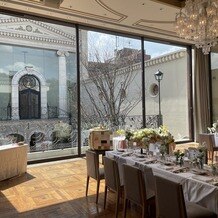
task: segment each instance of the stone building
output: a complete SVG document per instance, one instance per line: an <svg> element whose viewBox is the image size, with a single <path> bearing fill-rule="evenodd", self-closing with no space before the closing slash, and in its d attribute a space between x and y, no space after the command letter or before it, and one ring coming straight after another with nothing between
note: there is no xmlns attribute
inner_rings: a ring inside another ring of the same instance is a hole
<svg viewBox="0 0 218 218"><path fill-rule="evenodd" d="M75 50L75 34L74 29L48 23L32 20L1 15L0 20L0 52L1 54L0 67L1 65L0 74L1 79L0 84L0 100L1 104L0 109L0 126L2 138L9 136L13 136L30 143L33 138L34 134L41 135L39 141L46 140L51 140L52 131L55 124L62 120L69 123L69 84L74 83L76 78L75 73L76 71L74 66L76 57Z"/></svg>

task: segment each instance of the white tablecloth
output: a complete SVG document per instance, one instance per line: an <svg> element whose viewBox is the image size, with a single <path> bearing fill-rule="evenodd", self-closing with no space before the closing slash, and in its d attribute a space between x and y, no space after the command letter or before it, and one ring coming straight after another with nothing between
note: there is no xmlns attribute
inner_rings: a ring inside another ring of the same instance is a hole
<svg viewBox="0 0 218 218"><path fill-rule="evenodd" d="M143 167L148 167L152 168L154 175L158 175L162 177L176 181L183 185L184 196L187 201L189 201L197 203L202 206L206 207L214 212L218 215L218 187L215 186L205 182L199 181L200 177L195 175L195 174L189 172L183 173L178 173L176 174L169 171L163 169L159 163L149 164L144 164L138 159L131 156L124 157L120 155L122 154L115 151L108 151L110 152L106 152L106 156L110 157L114 157L118 163L120 175L121 182L123 185L123 175L122 164L125 163L132 165L136 165L143 169Z"/></svg>
<svg viewBox="0 0 218 218"><path fill-rule="evenodd" d="M27 168L27 150L28 146L26 145L21 145L21 146L10 144L11 145L6 145L0 146L0 181L19 175L26 172Z"/></svg>

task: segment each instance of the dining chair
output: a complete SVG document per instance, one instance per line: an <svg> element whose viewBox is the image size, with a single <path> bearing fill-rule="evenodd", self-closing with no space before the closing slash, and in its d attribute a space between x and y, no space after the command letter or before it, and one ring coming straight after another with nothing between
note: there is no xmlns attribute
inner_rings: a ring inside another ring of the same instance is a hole
<svg viewBox="0 0 218 218"><path fill-rule="evenodd" d="M199 144L203 145L204 143L207 149L208 156L208 160L209 158L212 162L213 165L214 157L214 152L218 151L218 147L216 147L215 142L214 134L210 134L203 133L199 134Z"/></svg>
<svg viewBox="0 0 218 218"><path fill-rule="evenodd" d="M122 193L123 187L122 185L121 187L120 180L118 166L117 162L115 160L108 157L104 157L104 163L105 181L105 185L104 202L104 209L106 208L106 204L107 194L108 188L116 193L116 204L115 217L118 217L119 201L120 198Z"/></svg>
<svg viewBox="0 0 218 218"><path fill-rule="evenodd" d="M154 196L147 198L146 188L145 184L144 177L142 170L139 169L134 166L126 165L128 164L123 164L124 182L124 217L126 217L127 211L127 205L130 201L138 205L142 208L142 217L149 217L151 213L151 207L155 205L155 200Z"/></svg>
<svg viewBox="0 0 218 218"><path fill-rule="evenodd" d="M146 189L146 193L147 199L150 198L155 197L155 177L154 177L152 168L149 167L145 165L143 168L142 173L143 171L145 184Z"/></svg>
<svg viewBox="0 0 218 218"><path fill-rule="evenodd" d="M216 218L217 216L216 214L206 208L199 205L195 203L189 202L185 202L183 192L182 186L181 184L158 176L155 176L156 184L156 202L157 214L157 218Z"/></svg>
<svg viewBox="0 0 218 218"><path fill-rule="evenodd" d="M86 152L86 156L87 174L86 192L86 197L88 194L89 181L90 177L96 180L97 182L96 199L96 204L98 203L99 189L100 184L100 180L103 180L104 178L104 170L103 168L99 168L99 158L97 154L94 152L89 150L87 151Z"/></svg>

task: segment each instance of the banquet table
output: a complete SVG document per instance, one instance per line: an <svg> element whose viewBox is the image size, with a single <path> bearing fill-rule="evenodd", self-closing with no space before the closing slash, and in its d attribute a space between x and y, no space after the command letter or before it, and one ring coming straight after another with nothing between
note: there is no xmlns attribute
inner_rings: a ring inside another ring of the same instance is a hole
<svg viewBox="0 0 218 218"><path fill-rule="evenodd" d="M27 153L28 145L20 145L14 144L10 144L8 145L4 145L0 146L0 181L19 175L26 172L27 168Z"/></svg>
<svg viewBox="0 0 218 218"><path fill-rule="evenodd" d="M197 203L202 206L206 207L217 214L218 218L218 186L213 185L212 181L214 181L214 177L210 176L196 175L191 171L179 172L179 170L173 173L172 167L168 166L156 161L152 161L151 160L149 164L149 158L143 157L145 158L140 157L140 158L135 155L122 152L113 151L106 152L106 156L114 158L118 162L118 166L119 170L121 183L123 184L123 175L122 164L134 165L142 169L148 168L148 167L152 169L154 175L157 175L177 182L182 183L185 200ZM148 190L152 189L151 185L155 185L147 181L146 188ZM155 160L153 156L151 159Z"/></svg>

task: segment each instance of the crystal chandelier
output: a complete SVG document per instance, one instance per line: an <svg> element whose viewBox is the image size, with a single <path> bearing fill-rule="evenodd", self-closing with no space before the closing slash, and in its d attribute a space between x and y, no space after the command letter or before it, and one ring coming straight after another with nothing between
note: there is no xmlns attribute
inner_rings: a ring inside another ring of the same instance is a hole
<svg viewBox="0 0 218 218"><path fill-rule="evenodd" d="M175 22L175 26L177 34L182 38L194 41L197 48L202 48L203 54L209 54L211 47L217 43L218 31L218 0L186 0L184 8L179 12L181 13L176 14ZM181 11L184 10L184 12Z"/></svg>

